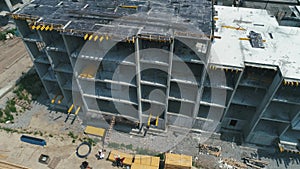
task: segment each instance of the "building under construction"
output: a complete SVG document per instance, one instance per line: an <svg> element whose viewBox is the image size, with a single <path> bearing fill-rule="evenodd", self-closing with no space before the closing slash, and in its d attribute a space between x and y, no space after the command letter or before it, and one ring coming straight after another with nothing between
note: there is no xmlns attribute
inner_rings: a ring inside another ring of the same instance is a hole
<svg viewBox="0 0 300 169"><path fill-rule="evenodd" d="M51 102L52 106L63 109L68 113L80 116L87 125L99 124L97 117L102 114L105 120L116 118L116 126L141 129L146 126L159 131L164 131L171 127L191 128L195 132L239 132L247 142L264 145L270 145L280 140L298 143L300 135L299 75L300 63L297 40L300 36L299 28L283 27L279 26L275 18L268 15L265 10L248 9L216 6L213 9L211 3L205 0L137 1L88 1L80 2L36 0L22 9L11 14L26 46Z"/></svg>

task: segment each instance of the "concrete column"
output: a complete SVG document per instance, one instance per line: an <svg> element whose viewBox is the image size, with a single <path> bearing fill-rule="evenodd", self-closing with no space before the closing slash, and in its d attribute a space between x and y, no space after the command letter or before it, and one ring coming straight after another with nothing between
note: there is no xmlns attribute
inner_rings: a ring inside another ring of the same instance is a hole
<svg viewBox="0 0 300 169"><path fill-rule="evenodd" d="M165 111L166 111L164 116L165 120L164 119L165 123L165 127L164 127L166 130L167 126L167 120L168 122L167 116L168 108L168 104L170 89L171 74L172 70L172 64L174 52L174 44L175 40L173 39L170 45L169 58L168 76L167 83L166 98L166 106Z"/></svg>
<svg viewBox="0 0 300 169"><path fill-rule="evenodd" d="M13 11L13 7L10 1L11 0L5 0L5 2L11 13Z"/></svg>
<svg viewBox="0 0 300 169"><path fill-rule="evenodd" d="M234 87L232 94L230 98L227 106L224 111L223 115L221 119L222 122L225 116L226 118L226 115L228 111L234 96L240 82L242 76L244 72L243 70L239 75L238 79L235 86Z"/></svg>
<svg viewBox="0 0 300 169"><path fill-rule="evenodd" d="M260 120L262 116L264 111L266 110L270 103L273 97L277 91L281 84L283 79L282 78L280 71L278 69L278 73L276 74L272 83L268 89L266 94L262 102L257 108L256 114L254 115L253 119L245 129L244 132L245 138L246 136L246 141L249 141L250 137L249 137L254 130Z"/></svg>
<svg viewBox="0 0 300 169"><path fill-rule="evenodd" d="M139 46L140 39L138 38L136 38L135 49L135 54L136 70L136 77L137 93L138 107L139 119L140 123L139 126L141 129L143 121L142 116L142 111L141 94L141 87L140 80L141 82L140 67L140 52L139 54L140 44Z"/></svg>

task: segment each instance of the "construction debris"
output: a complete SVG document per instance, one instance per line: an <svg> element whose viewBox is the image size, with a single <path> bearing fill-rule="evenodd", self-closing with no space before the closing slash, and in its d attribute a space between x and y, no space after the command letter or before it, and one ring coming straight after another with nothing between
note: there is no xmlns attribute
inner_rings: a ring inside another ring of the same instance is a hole
<svg viewBox="0 0 300 169"><path fill-rule="evenodd" d="M228 158L224 158L220 161L228 167L235 169L246 169L248 168L246 164L243 163L236 160L237 159Z"/></svg>
<svg viewBox="0 0 300 169"><path fill-rule="evenodd" d="M29 101L23 100L21 100L15 97L13 100L14 100L17 105L24 108L28 110L29 110L33 107L27 102Z"/></svg>
<svg viewBox="0 0 300 169"><path fill-rule="evenodd" d="M266 167L269 163L265 161L260 160L248 157L246 157L242 158L242 159L247 166L257 169L261 169Z"/></svg>
<svg viewBox="0 0 300 169"><path fill-rule="evenodd" d="M278 144L279 151L282 152L287 152L291 153L300 154L299 148L297 143L289 142L280 140Z"/></svg>
<svg viewBox="0 0 300 169"><path fill-rule="evenodd" d="M218 157L221 155L221 147L219 146L213 146L205 144L199 144L199 153L202 153L212 155Z"/></svg>

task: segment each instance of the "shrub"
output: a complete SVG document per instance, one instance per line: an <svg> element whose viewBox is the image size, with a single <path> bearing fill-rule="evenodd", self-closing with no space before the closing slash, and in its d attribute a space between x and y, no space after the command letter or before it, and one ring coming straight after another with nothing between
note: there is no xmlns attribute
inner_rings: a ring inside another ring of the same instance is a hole
<svg viewBox="0 0 300 169"><path fill-rule="evenodd" d="M133 149L133 145L131 144L129 145L124 146L126 147L126 149L132 150Z"/></svg>
<svg viewBox="0 0 300 169"><path fill-rule="evenodd" d="M74 134L74 133L70 131L68 134L68 136L69 136L73 139L77 139L79 137L75 135Z"/></svg>
<svg viewBox="0 0 300 169"><path fill-rule="evenodd" d="M109 143L108 146L108 147L118 149L120 148L120 144L112 142L113 143Z"/></svg>

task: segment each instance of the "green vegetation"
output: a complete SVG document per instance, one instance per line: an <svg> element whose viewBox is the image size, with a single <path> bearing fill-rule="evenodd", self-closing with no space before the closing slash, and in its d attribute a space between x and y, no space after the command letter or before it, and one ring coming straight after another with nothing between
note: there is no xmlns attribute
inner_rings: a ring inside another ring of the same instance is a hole
<svg viewBox="0 0 300 169"><path fill-rule="evenodd" d="M6 34L11 33L14 35L16 34L16 29L11 29L6 31L0 32L0 40L6 40Z"/></svg>
<svg viewBox="0 0 300 169"><path fill-rule="evenodd" d="M153 156L158 154L150 150L138 147L135 149L136 153L137 154L150 155Z"/></svg>
<svg viewBox="0 0 300 169"><path fill-rule="evenodd" d="M17 98L11 99L6 102L6 104L5 108L1 109L0 110L0 123L4 123L8 121L12 122L13 124L14 117L12 113L17 113L15 114L16 116L20 115L18 113L25 112L26 108L30 108L31 99L32 100L36 100L39 95L40 95L40 91L42 90L42 84L36 72L32 73L30 73L26 74L23 78L20 79L17 86L13 92L16 94ZM17 110L16 105L16 101L19 101L20 99L22 104L21 108ZM36 133L38 134L43 135L43 133ZM23 105L24 102L25 105Z"/></svg>
<svg viewBox="0 0 300 169"><path fill-rule="evenodd" d="M21 85L20 85L13 91L17 96L17 97L19 100L23 100L28 101L26 102L30 104L31 102L31 100L29 98L29 94L25 89L24 91L24 87Z"/></svg>
<svg viewBox="0 0 300 169"><path fill-rule="evenodd" d="M131 150L133 149L133 145L131 144L127 145L126 144L125 148Z"/></svg>
<svg viewBox="0 0 300 169"><path fill-rule="evenodd" d="M108 146L108 147L116 149L119 149L120 148L120 144L112 142L113 143L109 143Z"/></svg>
<svg viewBox="0 0 300 169"><path fill-rule="evenodd" d="M132 144L126 145L122 143L123 144L119 144L117 143L112 142L108 144L108 147L115 149L120 149L124 148L128 150L131 150L136 151L137 154L150 155L156 155L160 157L160 155L157 155L157 153L153 151L146 149L138 147L134 149Z"/></svg>
<svg viewBox="0 0 300 169"><path fill-rule="evenodd" d="M87 138L87 141L90 145L95 146L96 146L97 142L96 140L91 138Z"/></svg>
<svg viewBox="0 0 300 169"><path fill-rule="evenodd" d="M75 140L79 137L75 135L74 134L74 133L70 131L68 134L68 136L69 136L74 140Z"/></svg>
<svg viewBox="0 0 300 169"><path fill-rule="evenodd" d="M13 133L20 132L18 130L9 128L1 127L0 125L0 130L3 130L7 132L8 133Z"/></svg>
<svg viewBox="0 0 300 169"><path fill-rule="evenodd" d="M17 112L15 105L15 101L13 100L9 100L6 102L6 106L5 111L7 108L7 111L13 112Z"/></svg>
<svg viewBox="0 0 300 169"><path fill-rule="evenodd" d="M36 100L38 96L39 96L41 91L43 87L41 82L36 72L34 70L34 73L28 73L22 78L21 79L18 83L18 87L17 88L14 92L19 97L17 98L25 100L29 102L30 102L29 96L28 93L32 95L32 100ZM25 90L26 92L23 91Z"/></svg>
<svg viewBox="0 0 300 169"><path fill-rule="evenodd" d="M15 112L17 112L15 105L15 102L13 100L9 100L6 102L6 106L3 111L3 109L0 109L0 123L5 123L3 122L9 121L13 122L14 118L14 116L10 113Z"/></svg>

